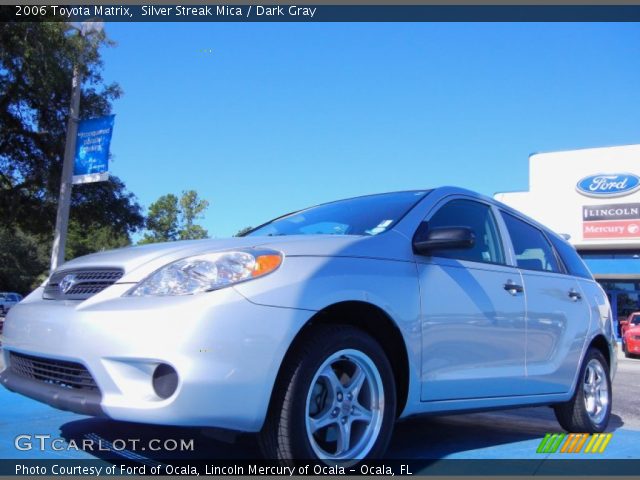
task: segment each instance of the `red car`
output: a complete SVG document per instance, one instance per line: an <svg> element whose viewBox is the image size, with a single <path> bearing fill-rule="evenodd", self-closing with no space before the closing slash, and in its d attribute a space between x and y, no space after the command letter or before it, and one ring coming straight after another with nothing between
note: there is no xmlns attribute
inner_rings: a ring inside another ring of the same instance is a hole
<svg viewBox="0 0 640 480"><path fill-rule="evenodd" d="M635 312L628 316L627 322L621 323L622 337L622 347L626 357L630 357L632 355L640 355L640 312Z"/></svg>

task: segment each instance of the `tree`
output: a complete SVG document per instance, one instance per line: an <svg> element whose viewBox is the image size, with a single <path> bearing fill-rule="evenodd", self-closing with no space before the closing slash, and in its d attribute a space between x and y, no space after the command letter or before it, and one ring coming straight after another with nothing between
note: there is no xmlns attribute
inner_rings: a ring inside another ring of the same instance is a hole
<svg viewBox="0 0 640 480"><path fill-rule="evenodd" d="M193 190L183 191L180 200L181 226L180 235L180 239L200 239L208 237L208 232L202 227L194 223L195 220L203 218L204 212L209 207L209 202L204 199L199 199L197 192Z"/></svg>
<svg viewBox="0 0 640 480"><path fill-rule="evenodd" d="M49 244L40 242L36 236L28 234L19 229L4 226L0 224L0 291L14 291L25 294L39 285L47 277L44 273L50 254Z"/></svg>
<svg viewBox="0 0 640 480"><path fill-rule="evenodd" d="M249 226L241 229L233 236L237 237L241 237L248 233L249 231L253 230L253 227Z"/></svg>
<svg viewBox="0 0 640 480"><path fill-rule="evenodd" d="M172 194L168 194L162 196L150 205L146 221L146 228L149 232L145 234L141 244L171 241L177 240L179 231L178 222L179 211L178 206L178 197Z"/></svg>
<svg viewBox="0 0 640 480"><path fill-rule="evenodd" d="M71 81L74 65L78 65L83 77L81 101L81 116L86 119L111 113L111 102L122 94L118 84L105 84L101 76L102 64L100 49L111 44L104 34L98 34L90 43L80 37L64 22L35 23L9 22L0 24L0 216L4 233L0 237L0 250L7 254L0 263L0 289L14 289L15 281L25 286L29 281L19 281L8 265L21 265L21 275L33 282L48 268L48 256L53 236L71 91ZM66 252L67 259L79 252L87 253L103 247L92 243L96 235L124 239L143 225L140 206L121 180L114 177L107 182L74 186L70 221L75 239ZM14 243L14 238L21 238L28 244L38 245L42 251L25 263Z"/></svg>
<svg viewBox="0 0 640 480"><path fill-rule="evenodd" d="M91 253L125 247L131 245L131 241L128 235L122 233L114 232L114 229L107 226L97 224L92 226L88 229L83 228L78 221L72 220L69 225L66 252L69 257L73 258Z"/></svg>
<svg viewBox="0 0 640 480"><path fill-rule="evenodd" d="M197 192L193 190L183 191L180 198L173 194L163 195L150 205L146 223L147 232L139 243L144 244L179 240L202 239L208 237L208 231L194 221L203 218L205 210L209 207L209 201L199 198Z"/></svg>

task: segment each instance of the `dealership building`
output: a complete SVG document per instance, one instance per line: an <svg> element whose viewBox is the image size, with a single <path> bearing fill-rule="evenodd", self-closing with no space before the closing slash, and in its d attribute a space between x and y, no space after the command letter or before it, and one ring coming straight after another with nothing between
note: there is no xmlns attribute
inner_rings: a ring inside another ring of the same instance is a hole
<svg viewBox="0 0 640 480"><path fill-rule="evenodd" d="M525 213L558 233L565 235L578 251L608 295L612 306L614 321L624 318L631 312L640 310L640 145L623 146L534 154L529 157L529 191L496 193L495 198Z"/></svg>

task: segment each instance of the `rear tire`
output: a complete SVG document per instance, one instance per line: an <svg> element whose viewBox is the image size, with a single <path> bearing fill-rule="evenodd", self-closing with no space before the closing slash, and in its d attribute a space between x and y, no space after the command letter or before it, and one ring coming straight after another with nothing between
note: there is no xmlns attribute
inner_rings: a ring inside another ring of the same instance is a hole
<svg viewBox="0 0 640 480"><path fill-rule="evenodd" d="M582 364L575 393L570 401L554 406L555 415L561 426L569 432L582 433L599 433L604 431L608 424L611 411L612 399L612 393L608 362L599 350L592 348L587 353Z"/></svg>
<svg viewBox="0 0 640 480"><path fill-rule="evenodd" d="M320 461L327 464L354 464L361 460L379 457L386 449L392 433L396 410L396 393L393 373L389 362L380 345L362 330L347 325L319 325L310 330L299 342L289 356L276 384L267 418L258 439L265 457L287 463L303 460Z"/></svg>

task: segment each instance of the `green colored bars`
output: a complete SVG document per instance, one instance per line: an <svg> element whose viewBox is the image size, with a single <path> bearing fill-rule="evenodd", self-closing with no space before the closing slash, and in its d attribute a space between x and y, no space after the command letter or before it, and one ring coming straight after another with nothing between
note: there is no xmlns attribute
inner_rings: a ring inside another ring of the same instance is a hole
<svg viewBox="0 0 640 480"><path fill-rule="evenodd" d="M603 453L608 445L612 437L612 433L604 433L591 435L586 433L558 434L547 433L539 445L536 451L538 453L556 453L560 447L560 453ZM584 451L581 450L586 443Z"/></svg>

